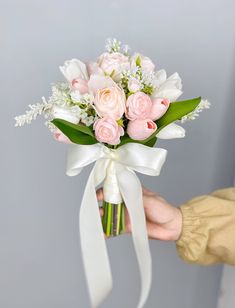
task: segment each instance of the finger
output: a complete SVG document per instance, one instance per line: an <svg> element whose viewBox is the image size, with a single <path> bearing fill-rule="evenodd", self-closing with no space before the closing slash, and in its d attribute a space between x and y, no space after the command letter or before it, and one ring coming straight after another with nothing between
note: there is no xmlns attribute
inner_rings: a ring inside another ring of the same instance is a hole
<svg viewBox="0 0 235 308"><path fill-rule="evenodd" d="M153 191L151 191L144 186L142 186L142 190L143 194L148 195L154 194L151 192Z"/></svg>
<svg viewBox="0 0 235 308"><path fill-rule="evenodd" d="M103 188L101 188L97 190L96 193L98 201L103 201L104 196L103 195Z"/></svg>

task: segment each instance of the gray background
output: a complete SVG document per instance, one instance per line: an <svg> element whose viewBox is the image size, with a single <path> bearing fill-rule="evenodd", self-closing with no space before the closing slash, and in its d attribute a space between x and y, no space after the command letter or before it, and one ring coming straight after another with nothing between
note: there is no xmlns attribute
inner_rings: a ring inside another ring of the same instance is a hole
<svg viewBox="0 0 235 308"><path fill-rule="evenodd" d="M1 172L0 235L0 308L62 308L89 307L89 303L80 253L77 219L83 191L90 168L76 178L65 177L66 146L55 142L41 120L35 121L31 127L14 128L14 116L23 112L28 104L40 101L41 95L50 95L50 82L63 79L57 67L74 56L85 60L94 58L102 52L105 38L116 37L154 60L159 68L164 68L170 73L178 71L183 79L185 99L201 95L209 99L213 105L210 111L203 113L197 121L186 124L187 137L182 140L160 142L159 145L169 150L168 160L159 178L141 177L143 183L151 189L162 194L176 206L195 195L207 193L217 188L231 185L233 176L234 138L234 74L235 2L227 0L190 1L186 0L158 1L150 0L140 1L116 0L80 1L76 0L60 1L0 0L0 94L1 98L0 167ZM177 256L174 243L150 242L153 259L153 285L146 307L177 308L216 308L221 272L221 266L202 267L184 264ZM114 289L101 308L136 307L140 286L136 260L130 236L124 236L107 242L113 270Z"/></svg>

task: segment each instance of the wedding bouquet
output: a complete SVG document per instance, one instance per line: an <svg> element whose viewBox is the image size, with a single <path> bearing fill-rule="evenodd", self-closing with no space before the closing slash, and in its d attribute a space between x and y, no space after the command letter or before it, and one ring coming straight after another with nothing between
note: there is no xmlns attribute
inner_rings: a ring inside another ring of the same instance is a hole
<svg viewBox="0 0 235 308"><path fill-rule="evenodd" d="M156 70L154 64L151 59L139 53L130 54L129 46L122 46L120 42L115 39L108 39L105 51L95 62L84 63L76 58L65 62L60 69L65 78L65 82L59 82L52 85L52 95L47 101L43 96L41 104L29 105L30 109L23 115L16 117L16 126L28 124L39 115L44 115L48 127L56 140L70 144L67 165L67 174L71 176L79 174L84 167L91 163L95 162L85 189L80 211L80 230L82 253L91 301L94 307L100 303L108 293L112 286L112 277L103 232L109 237L118 235L125 231L125 218L124 211L126 206L129 213L132 226L132 234L142 281L142 292L138 307L142 307L147 298L151 282L151 258L149 250L143 206L141 185L134 171L154 176L159 174L167 154L166 150L154 147L158 139L164 139L181 138L185 136L185 130L175 122L195 119L203 109L209 108L209 101L197 98L181 101L175 101L182 95L182 82L177 72L167 78L165 70ZM101 223L96 195L96 186L103 184L104 196L103 206L104 213Z"/></svg>

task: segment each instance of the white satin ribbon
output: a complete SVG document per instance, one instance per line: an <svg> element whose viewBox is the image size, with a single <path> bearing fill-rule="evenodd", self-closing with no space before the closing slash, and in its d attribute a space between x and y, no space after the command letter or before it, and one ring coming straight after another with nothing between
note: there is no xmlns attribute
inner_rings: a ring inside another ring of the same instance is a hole
<svg viewBox="0 0 235 308"><path fill-rule="evenodd" d="M92 145L71 145L69 149L67 163L67 175L74 176L80 173L84 167L94 162L95 164L88 179L81 204L79 221L80 223L80 234L82 255L92 307L97 307L105 298L112 288L112 276L99 210L96 194L96 187L104 181L111 163L118 183L120 192L129 213L132 229L132 236L135 249L141 277L141 293L138 308L142 308L146 301L150 289L152 272L150 251L147 233L145 216L143 205L141 184L134 171L153 176L159 175L161 168L164 163L166 157L167 151L159 148L152 148L136 143L129 143L122 146L115 150L110 149L99 143Z"/></svg>

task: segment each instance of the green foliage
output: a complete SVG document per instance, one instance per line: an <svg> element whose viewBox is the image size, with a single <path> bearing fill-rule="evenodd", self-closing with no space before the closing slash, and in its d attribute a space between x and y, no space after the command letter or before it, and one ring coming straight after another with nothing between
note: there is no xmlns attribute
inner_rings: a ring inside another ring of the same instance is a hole
<svg viewBox="0 0 235 308"><path fill-rule="evenodd" d="M53 119L52 122L55 126L67 136L73 143L86 145L93 144L97 143L98 142L95 138L91 127L79 124L74 124L62 119Z"/></svg>
<svg viewBox="0 0 235 308"><path fill-rule="evenodd" d="M191 113L199 104L201 100L201 96L193 99L171 103L170 106L164 116L158 120L156 122L158 128L157 131L144 141L139 141L131 139L128 135L124 135L121 139L121 142L119 146L120 146L126 143L132 142L136 142L141 143L147 146L151 146L153 147L156 141L157 140L156 135L159 131L169 124L181 119L181 118L189 113Z"/></svg>

